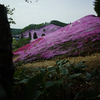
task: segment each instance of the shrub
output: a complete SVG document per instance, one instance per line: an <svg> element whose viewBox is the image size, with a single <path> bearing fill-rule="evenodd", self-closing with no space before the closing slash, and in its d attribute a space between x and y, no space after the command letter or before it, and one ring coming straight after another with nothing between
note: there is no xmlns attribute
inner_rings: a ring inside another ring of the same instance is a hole
<svg viewBox="0 0 100 100"><path fill-rule="evenodd" d="M23 37L23 33L21 33L21 39L23 39L24 35Z"/></svg>
<svg viewBox="0 0 100 100"><path fill-rule="evenodd" d="M19 48L29 43L30 43L30 38L25 38L21 39L21 38L16 42L15 47L15 48Z"/></svg>
<svg viewBox="0 0 100 100"><path fill-rule="evenodd" d="M38 38L36 32L34 32L33 37L33 39L37 39Z"/></svg>
<svg viewBox="0 0 100 100"><path fill-rule="evenodd" d="M43 32L45 32L45 29L43 29Z"/></svg>
<svg viewBox="0 0 100 100"><path fill-rule="evenodd" d="M31 33L29 31L29 37L31 40Z"/></svg>
<svg viewBox="0 0 100 100"><path fill-rule="evenodd" d="M42 34L42 36L45 36L45 34Z"/></svg>

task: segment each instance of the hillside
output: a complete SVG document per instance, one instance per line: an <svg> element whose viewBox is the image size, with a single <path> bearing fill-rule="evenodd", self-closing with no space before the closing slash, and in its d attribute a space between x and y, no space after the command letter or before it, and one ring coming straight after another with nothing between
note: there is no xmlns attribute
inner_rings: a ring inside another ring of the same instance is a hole
<svg viewBox="0 0 100 100"><path fill-rule="evenodd" d="M13 60L16 64L19 61L29 62L33 61L37 59L49 59L54 57L58 55L63 55L67 57L72 56L70 57L76 56L80 56L78 55L85 56L89 53L90 54L94 52L100 52L100 18L93 15L88 15L72 23L71 24L61 28L59 30L52 32L52 33L40 38L39 38L32 42L26 45L21 48L20 47L17 51L13 52L14 56Z"/></svg>
<svg viewBox="0 0 100 100"><path fill-rule="evenodd" d="M48 25L53 24L57 26L61 26L62 27L68 25L68 24L61 22L57 20L52 20L51 22L47 22L38 24L31 24L25 27L21 30L21 33L24 33L28 30L36 30L44 27Z"/></svg>
<svg viewBox="0 0 100 100"><path fill-rule="evenodd" d="M52 24L63 27L67 25L68 25L68 24L55 20L53 20L49 23Z"/></svg>
<svg viewBox="0 0 100 100"><path fill-rule="evenodd" d="M51 25L48 25L39 29L27 31L24 33L23 32L24 38L28 38L29 37L29 33L31 33L31 38L34 39L33 35L35 34L33 33L36 33L38 38L40 38L42 35L43 34L47 35L48 34L53 32L61 28L61 26L57 26L53 24L49 24Z"/></svg>
<svg viewBox="0 0 100 100"><path fill-rule="evenodd" d="M12 35L16 35L21 34L20 31L21 33L21 29L12 28L11 31Z"/></svg>

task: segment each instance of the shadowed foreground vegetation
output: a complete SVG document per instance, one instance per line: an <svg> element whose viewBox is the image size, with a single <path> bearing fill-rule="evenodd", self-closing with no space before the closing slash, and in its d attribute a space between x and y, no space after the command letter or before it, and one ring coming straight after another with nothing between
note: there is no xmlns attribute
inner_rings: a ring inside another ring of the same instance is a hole
<svg viewBox="0 0 100 100"><path fill-rule="evenodd" d="M99 75L100 69L100 53L93 53L93 54L82 57L83 56L75 57L66 57L66 55L60 55L48 60L43 59L34 61L30 63L24 64L20 62L18 66L14 66L16 67L16 70L14 74L14 86L12 87L12 91L14 91L9 94L10 95L16 94L12 97L15 98L17 99L15 100L99 100L100 98L99 96L100 92L100 73ZM5 89L6 91L8 90L6 89ZM14 99L9 99L12 100Z"/></svg>
<svg viewBox="0 0 100 100"><path fill-rule="evenodd" d="M99 76L100 68L100 50L98 49L97 51L91 50L87 48L85 52L80 53L80 56L69 56L65 54L56 56L50 59L38 59L34 61L28 62L27 63L19 61L16 66L15 64L16 70L14 74L14 85L12 88L13 93L9 95L15 94L15 96L16 100L75 100L99 100L100 88L100 74ZM98 46L99 48L99 43L97 40L95 43L96 47ZM93 44L89 43L88 46L89 47ZM66 44L62 44L63 49L65 45ZM74 50L70 52L74 54Z"/></svg>

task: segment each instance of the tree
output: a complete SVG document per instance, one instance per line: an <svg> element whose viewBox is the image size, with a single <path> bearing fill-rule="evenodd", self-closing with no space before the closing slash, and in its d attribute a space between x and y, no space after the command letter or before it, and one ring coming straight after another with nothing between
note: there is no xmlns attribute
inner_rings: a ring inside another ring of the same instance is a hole
<svg viewBox="0 0 100 100"><path fill-rule="evenodd" d="M7 16L7 11L6 7L5 7L2 5L0 5L0 77L3 79L8 80L11 84L13 82L13 78L14 70L12 58L13 57L12 50L12 37L10 29L10 27Z"/></svg>
<svg viewBox="0 0 100 100"><path fill-rule="evenodd" d="M10 5L5 6L4 4L5 8L6 6L8 16L9 15L13 15L13 10L14 12L15 8L12 9L11 10ZM8 17L8 22L11 24L16 24L12 17L10 17L9 19Z"/></svg>
<svg viewBox="0 0 100 100"><path fill-rule="evenodd" d="M45 36L45 34L42 34L42 36Z"/></svg>
<svg viewBox="0 0 100 100"><path fill-rule="evenodd" d="M10 29L10 27L7 16L7 13L11 15L14 13L12 13L14 10L15 9L11 10L8 8L7 10L7 7L3 7L5 6L0 4L0 80L1 78L5 80L6 80L12 84L13 82L13 77L14 73L15 69L14 71L12 56L13 58L12 47L12 37ZM12 20L12 18L9 19Z"/></svg>
<svg viewBox="0 0 100 100"><path fill-rule="evenodd" d="M23 39L24 35L23 37L23 33L21 33L21 39Z"/></svg>
<svg viewBox="0 0 100 100"><path fill-rule="evenodd" d="M43 29L43 32L45 32L45 29Z"/></svg>
<svg viewBox="0 0 100 100"><path fill-rule="evenodd" d="M31 33L29 31L29 37L31 41Z"/></svg>
<svg viewBox="0 0 100 100"><path fill-rule="evenodd" d="M38 38L36 32L34 32L33 38L36 39Z"/></svg>
<svg viewBox="0 0 100 100"><path fill-rule="evenodd" d="M7 13L11 15L14 13L11 13L15 10L14 9L10 10L9 7L10 6L4 7L5 6L0 4L0 81L1 79L6 80L12 84L13 82L13 77L14 73L15 69L14 71L12 56L13 58L12 47L12 34L11 36L10 26L8 20ZM13 23L14 23L12 18L9 18L10 22ZM0 84L2 84L1 81Z"/></svg>
<svg viewBox="0 0 100 100"><path fill-rule="evenodd" d="M100 0L95 0L94 3L94 9L96 12L98 17L100 17Z"/></svg>

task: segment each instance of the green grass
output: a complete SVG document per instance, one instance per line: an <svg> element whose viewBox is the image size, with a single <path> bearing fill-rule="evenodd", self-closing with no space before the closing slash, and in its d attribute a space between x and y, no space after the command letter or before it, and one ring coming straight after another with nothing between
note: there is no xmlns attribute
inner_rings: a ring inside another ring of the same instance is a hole
<svg viewBox="0 0 100 100"><path fill-rule="evenodd" d="M16 39L13 39L12 44L13 45L17 44L16 43Z"/></svg>
<svg viewBox="0 0 100 100"><path fill-rule="evenodd" d="M30 43L30 38L26 38L22 39L20 38L17 42L16 39L13 39L12 46L13 44L13 51L17 50L17 49L22 47L27 44Z"/></svg>

